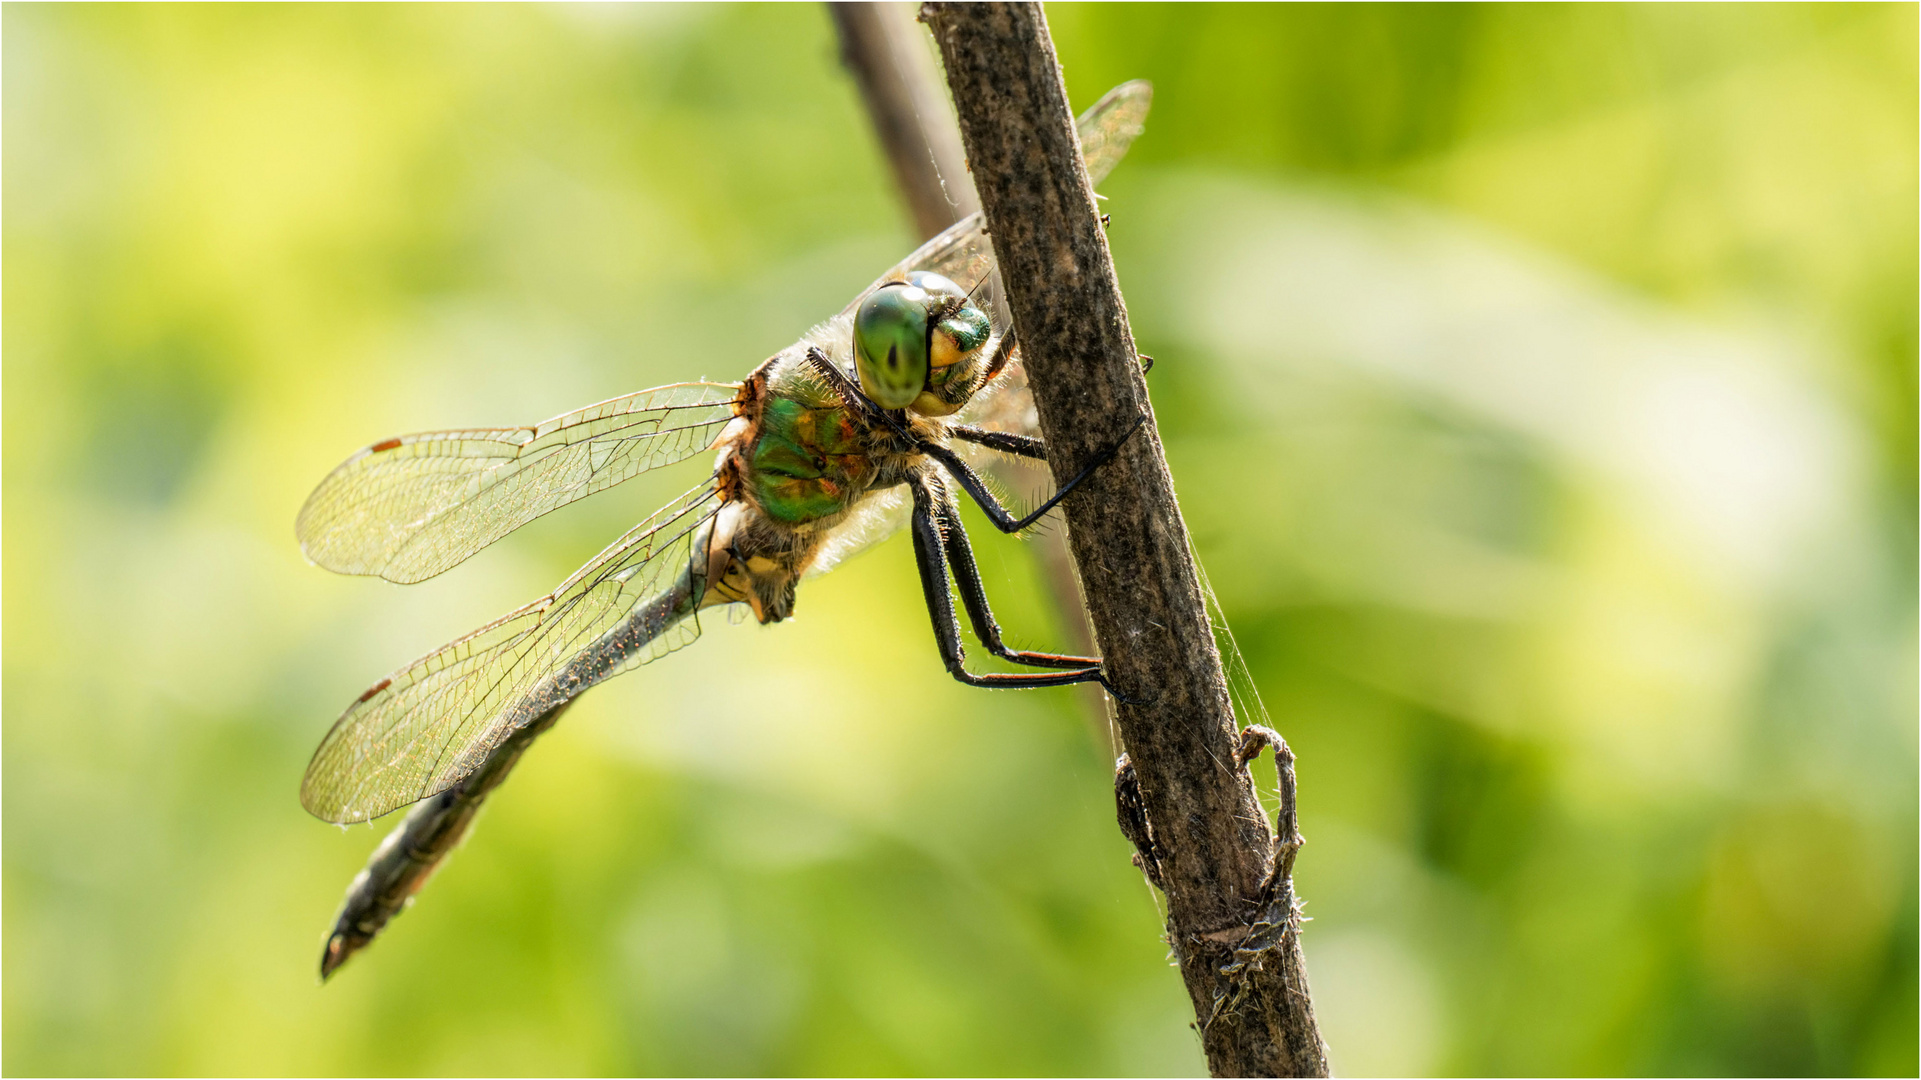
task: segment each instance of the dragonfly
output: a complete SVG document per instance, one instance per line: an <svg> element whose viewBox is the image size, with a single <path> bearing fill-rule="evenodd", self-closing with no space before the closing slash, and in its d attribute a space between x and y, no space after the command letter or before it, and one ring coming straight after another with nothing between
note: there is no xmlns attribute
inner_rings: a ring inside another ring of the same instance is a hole
<svg viewBox="0 0 1921 1080"><path fill-rule="evenodd" d="M305 557L324 569L409 584L435 577L540 515L653 470L711 453L712 473L605 548L548 595L481 627L383 678L353 701L323 738L300 784L302 806L321 820L342 825L368 821L416 803L352 882L322 951L322 981L368 944L409 903L531 744L589 687L677 651L700 637L702 612L722 607L773 624L793 613L797 584L908 525L940 657L953 677L973 686L1020 689L1096 682L1115 695L1097 658L1012 649L1002 640L959 511L958 488L1007 534L1029 528L1120 448L1145 419L1135 419L1048 500L1019 517L999 503L973 464L992 453L1045 461L1046 448L1033 429L1013 330L982 218L977 212L943 232L891 268L841 311L734 383L688 382L627 394L525 427L439 431L384 439L349 457L320 483L299 512L295 529ZM1116 86L1077 121L1090 181L1102 181L1141 132L1152 91L1144 81ZM975 673L966 668L950 575L977 639L989 652L1030 671Z"/></svg>

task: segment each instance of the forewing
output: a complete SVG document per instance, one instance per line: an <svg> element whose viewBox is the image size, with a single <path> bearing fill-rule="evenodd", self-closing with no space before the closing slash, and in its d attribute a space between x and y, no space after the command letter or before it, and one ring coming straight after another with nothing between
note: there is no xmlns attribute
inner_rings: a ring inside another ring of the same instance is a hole
<svg viewBox="0 0 1921 1080"><path fill-rule="evenodd" d="M308 812L340 824L368 820L451 787L474 771L509 735L598 682L689 644L700 632L696 609L705 590L707 540L721 500L711 483L690 491L623 536L547 597L511 613L417 661L376 685L346 710L321 743L303 779L301 799Z"/></svg>
<svg viewBox="0 0 1921 1080"><path fill-rule="evenodd" d="M1144 80L1134 80L1114 87L1078 119L1077 128L1091 185L1099 185L1126 154L1134 140L1142 133L1152 97L1152 85Z"/></svg>
<svg viewBox="0 0 1921 1080"><path fill-rule="evenodd" d="M317 565L342 573L379 576L398 583L415 583L443 572L522 525L561 506L661 466L681 461L710 447L731 418L738 385L696 382L667 386L611 399L530 427L433 432L390 439L359 452L332 472L309 497L295 524L303 552Z"/></svg>
<svg viewBox="0 0 1921 1080"><path fill-rule="evenodd" d="M1151 84L1140 79L1116 86L1078 119L1077 124L1091 184L1101 183L1128 151L1133 141L1141 134L1152 97ZM992 246L983 230L983 216L977 212L948 228L901 261L851 302L842 314L850 316L867 294L884 282L897 280L910 271L929 271L940 274L969 289L984 281L995 269ZM1005 324L1001 317L996 316L997 327Z"/></svg>

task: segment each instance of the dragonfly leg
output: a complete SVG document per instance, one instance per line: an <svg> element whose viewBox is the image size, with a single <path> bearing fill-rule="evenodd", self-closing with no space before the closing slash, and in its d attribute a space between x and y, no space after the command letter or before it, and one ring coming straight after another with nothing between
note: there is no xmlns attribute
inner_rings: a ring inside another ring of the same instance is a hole
<svg viewBox="0 0 1921 1080"><path fill-rule="evenodd" d="M1096 658L1009 649L1002 641L1000 630L989 605L977 563L956 507L949 496L935 502L935 513L944 538L944 550L970 620L977 636L990 652L1004 659L1030 666L1052 668L1072 668L1097 667L1102 662Z"/></svg>
<svg viewBox="0 0 1921 1080"><path fill-rule="evenodd" d="M986 430L966 425L953 425L947 430L950 436L981 445L1007 454L1034 459L1045 460L1046 456L1045 444L1041 439L1012 433Z"/></svg>
<svg viewBox="0 0 1921 1080"><path fill-rule="evenodd" d="M818 347L809 347L804 359L854 411L862 415L868 422L884 424L906 437L906 430L867 395L857 382L838 369Z"/></svg>
<svg viewBox="0 0 1921 1080"><path fill-rule="evenodd" d="M1098 664L1069 670L1041 673L971 673L965 670L960 628L947 582L948 572L944 540L935 508L940 495L923 477L910 483L913 496L912 536L926 602L940 652L948 671L958 680L969 685L993 688L1030 688L1092 682L1108 685Z"/></svg>
<svg viewBox="0 0 1921 1080"><path fill-rule="evenodd" d="M1016 346L1016 334L1011 325L996 345L984 369L983 379L991 379L997 375L1011 359Z"/></svg>
<svg viewBox="0 0 1921 1080"><path fill-rule="evenodd" d="M996 527L1005 533L1018 533L1042 517L1098 468L1116 456L1123 445L1146 421L1143 413L1121 438L1100 451L1082 470L1058 489L1052 497L1024 517L1016 518L995 498L978 475L951 448L932 442L922 444L918 450L940 463L983 510Z"/></svg>

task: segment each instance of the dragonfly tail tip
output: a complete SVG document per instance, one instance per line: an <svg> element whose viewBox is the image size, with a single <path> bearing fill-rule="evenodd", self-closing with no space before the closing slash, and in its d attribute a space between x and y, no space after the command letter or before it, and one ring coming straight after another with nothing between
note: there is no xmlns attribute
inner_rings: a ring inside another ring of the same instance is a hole
<svg viewBox="0 0 1921 1080"><path fill-rule="evenodd" d="M354 950L348 943L346 933L336 932L330 936L324 949L320 964L320 979L323 984L349 959Z"/></svg>

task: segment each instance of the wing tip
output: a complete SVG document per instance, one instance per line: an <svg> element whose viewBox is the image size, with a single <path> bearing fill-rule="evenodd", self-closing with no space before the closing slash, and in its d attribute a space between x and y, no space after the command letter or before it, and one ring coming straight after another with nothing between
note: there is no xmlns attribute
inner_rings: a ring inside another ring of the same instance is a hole
<svg viewBox="0 0 1921 1080"><path fill-rule="evenodd" d="M300 798L302 809L315 818L329 824L347 826L372 820L369 816L355 813L319 797L311 791L308 784L303 783Z"/></svg>
<svg viewBox="0 0 1921 1080"><path fill-rule="evenodd" d="M376 815L342 804L337 793L324 790L318 779L327 770L323 761L332 742L330 738L323 741L303 776L299 793L300 806L310 815L324 822L344 827L373 820ZM349 715L354 710L350 706Z"/></svg>
<svg viewBox="0 0 1921 1080"><path fill-rule="evenodd" d="M1138 102L1143 113L1151 103L1153 96L1153 83L1146 79L1132 79L1119 84L1110 89L1090 108L1082 115L1089 117L1099 114L1123 102Z"/></svg>

